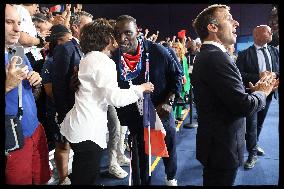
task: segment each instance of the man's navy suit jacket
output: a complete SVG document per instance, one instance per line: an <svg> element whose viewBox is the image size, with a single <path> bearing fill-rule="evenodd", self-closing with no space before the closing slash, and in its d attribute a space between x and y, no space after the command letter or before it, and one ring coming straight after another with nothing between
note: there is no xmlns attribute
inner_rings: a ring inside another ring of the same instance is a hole
<svg viewBox="0 0 284 189"><path fill-rule="evenodd" d="M203 44L200 51L197 55L193 66L192 81L194 96L194 100L196 104L198 119L198 124L196 140L196 147L197 159L206 167L218 169L234 169L243 164L245 144L245 117L262 109L265 105L265 94L262 92L255 92L249 95L245 91L240 72L229 55L216 46L208 44Z"/></svg>
<svg viewBox="0 0 284 189"><path fill-rule="evenodd" d="M75 95L73 91L69 88L70 80L74 70L74 66L78 67L83 54L80 49L78 44L75 39L71 40L61 45L56 46L53 53L52 75L52 89L55 102L56 111L58 114L58 123L61 123L70 109L73 107L75 100Z"/></svg>
<svg viewBox="0 0 284 189"><path fill-rule="evenodd" d="M249 84L247 83L251 82L254 84L260 79L259 74L259 69L258 60L255 47L254 45L253 45L249 47L249 48L239 52L236 64L239 69L242 76L243 82L246 88L249 88ZM268 45L267 46L268 50L270 54L272 62L272 71L276 73L277 77L279 77L279 51L275 47ZM270 93L273 94L275 93Z"/></svg>

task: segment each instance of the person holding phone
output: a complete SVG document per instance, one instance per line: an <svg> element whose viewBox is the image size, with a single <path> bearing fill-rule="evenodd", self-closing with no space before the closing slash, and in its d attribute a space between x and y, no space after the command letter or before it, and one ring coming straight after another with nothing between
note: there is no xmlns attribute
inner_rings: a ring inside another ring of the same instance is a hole
<svg viewBox="0 0 284 189"><path fill-rule="evenodd" d="M16 64L19 58L13 58L11 62L9 62L9 54L14 52L9 52L9 48L18 42L20 35L20 16L12 5L6 3L5 12L5 64L6 68L5 95L5 115L16 115L18 110L18 85L22 82L22 94L23 116L21 122L24 138L24 144L23 148L11 152L6 156L5 179L5 184L21 185L42 184L46 184L51 177L51 173L49 165L49 158L47 144L44 129L37 117L37 110L34 97L32 93L32 86L38 86L41 82L41 78L37 72L33 71L29 61L26 56L22 57L24 67L17 67Z"/></svg>
<svg viewBox="0 0 284 189"><path fill-rule="evenodd" d="M17 57L15 57L11 62L7 64L6 68L6 72L5 89L5 94L6 94L13 89L19 85L21 81L27 77L28 71L28 66L25 65L24 67L17 67L16 64L19 58Z"/></svg>

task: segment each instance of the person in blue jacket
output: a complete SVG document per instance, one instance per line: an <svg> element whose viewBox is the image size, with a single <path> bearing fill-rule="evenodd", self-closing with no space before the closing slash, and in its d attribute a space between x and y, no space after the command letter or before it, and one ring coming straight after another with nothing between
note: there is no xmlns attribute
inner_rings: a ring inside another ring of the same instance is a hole
<svg viewBox="0 0 284 189"><path fill-rule="evenodd" d="M52 28L53 34L51 40L58 41L62 37L64 33L69 33L68 41L64 43L56 45L53 51L53 62L51 66L52 73L51 74L52 92L54 100L55 109L57 114L57 124L61 124L63 120L68 112L73 106L75 101L75 94L73 90L69 87L71 77L73 73L75 66L79 66L80 61L83 56L83 54L76 39L72 37L71 33L65 26L61 25L54 25ZM66 185L70 184L70 180L68 178L68 164L70 148L69 142L58 132L56 143L55 153L56 165L58 170L59 176L59 184Z"/></svg>
<svg viewBox="0 0 284 189"><path fill-rule="evenodd" d="M123 15L116 18L115 37L120 47L114 54L113 58L117 65L118 81L119 88L128 88L132 84L137 85L145 82L146 59L149 58L149 74L150 82L154 84L155 88L154 92L151 95L151 99L154 105L166 131L166 135L165 140L169 154L169 157L164 157L163 159L165 167L166 176L165 180L167 185L173 186L177 186L177 181L175 178L177 167L177 161L175 137L176 130L173 116L172 107L174 101L175 95L179 94L181 87L180 81L182 74L176 63L167 50L161 45L150 41L138 36L138 30L135 19L128 15ZM122 125L127 125L130 131L129 142L132 153L132 159L131 163L132 169L132 179L134 185L147 185L150 181L148 174L150 170L148 170L148 157L145 153L144 147L143 124L143 118L140 114L136 104L131 104L117 109L118 116Z"/></svg>

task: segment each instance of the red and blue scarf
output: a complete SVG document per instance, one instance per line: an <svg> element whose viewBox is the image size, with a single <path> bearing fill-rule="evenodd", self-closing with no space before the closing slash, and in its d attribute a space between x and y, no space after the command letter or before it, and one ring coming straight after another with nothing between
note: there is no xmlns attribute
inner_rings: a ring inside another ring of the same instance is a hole
<svg viewBox="0 0 284 189"><path fill-rule="evenodd" d="M142 54L144 50L143 41L141 37L139 37L138 39L137 37L138 43L137 51L136 55L132 55L125 53L122 54L120 64L119 63L120 78L125 81L127 81L131 80L135 78L140 74L142 67Z"/></svg>

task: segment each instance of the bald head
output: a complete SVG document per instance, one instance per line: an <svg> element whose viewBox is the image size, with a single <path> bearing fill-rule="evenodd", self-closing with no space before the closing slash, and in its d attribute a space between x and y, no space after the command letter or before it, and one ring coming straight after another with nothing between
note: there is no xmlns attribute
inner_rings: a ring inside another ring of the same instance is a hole
<svg viewBox="0 0 284 189"><path fill-rule="evenodd" d="M253 31L253 35L254 41L255 44L261 46L265 45L267 43L271 42L272 38L272 34L271 29L269 26L265 25L260 25L256 27L255 27Z"/></svg>
<svg viewBox="0 0 284 189"><path fill-rule="evenodd" d="M20 35L20 27L21 21L20 16L15 8L9 4L6 4L5 9L5 46L8 45L12 45L18 42Z"/></svg>

